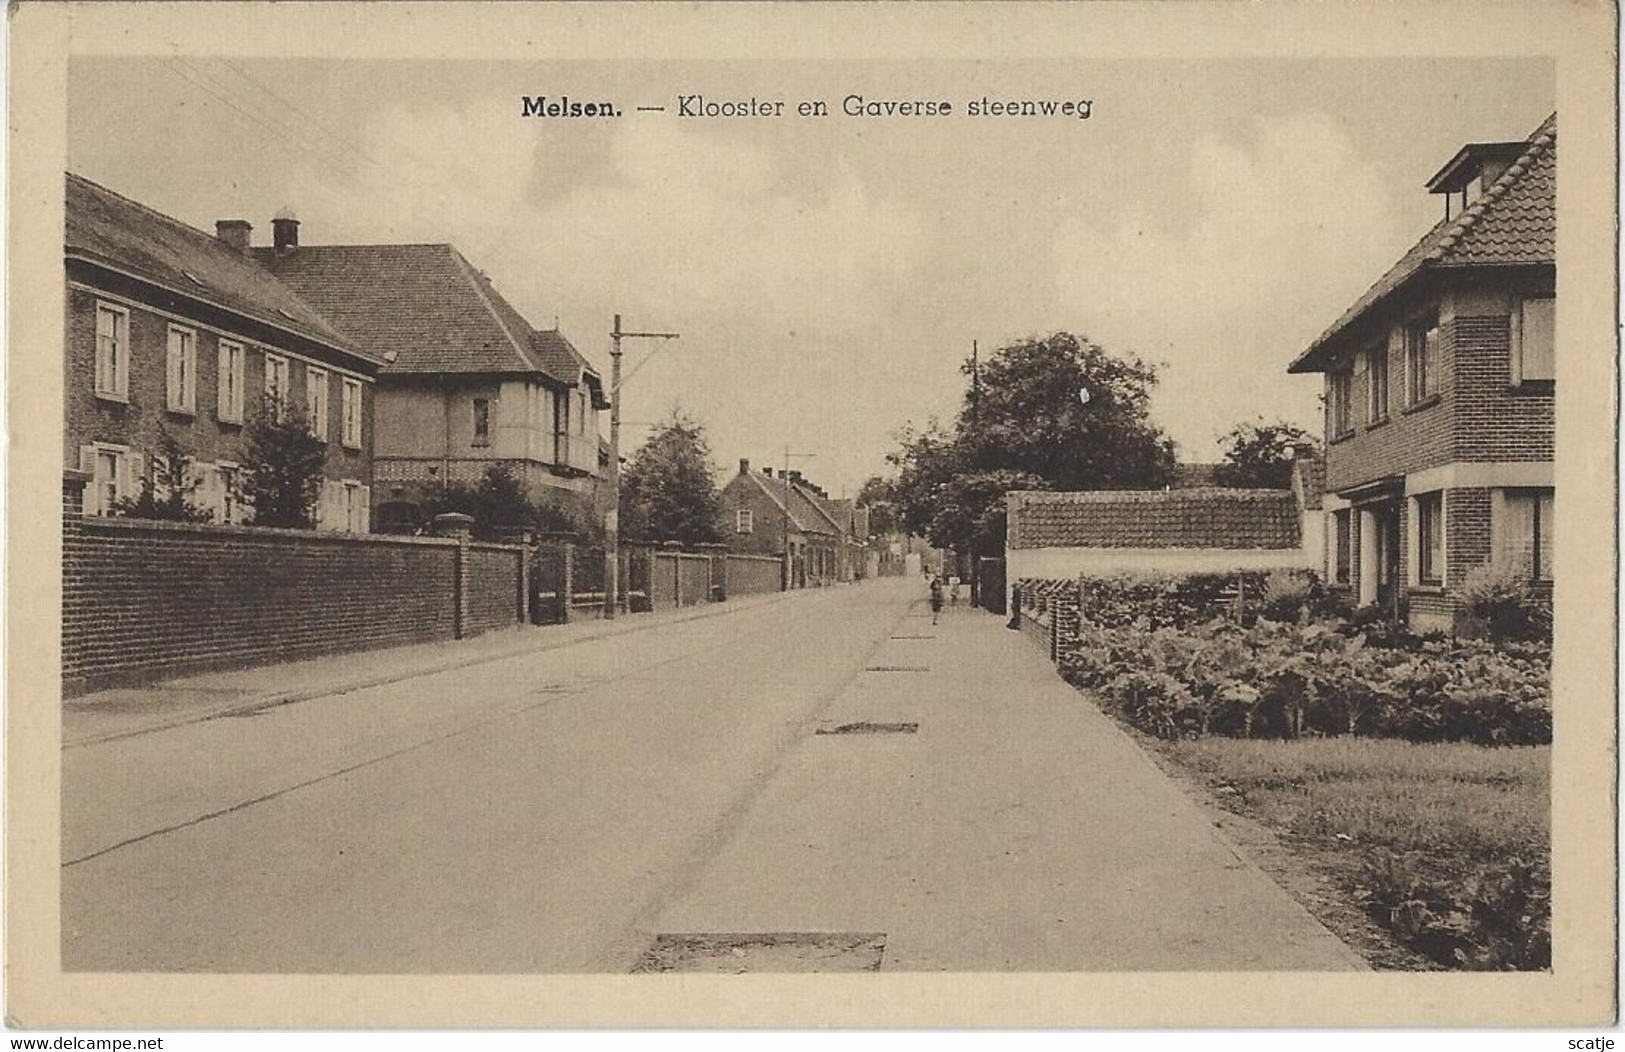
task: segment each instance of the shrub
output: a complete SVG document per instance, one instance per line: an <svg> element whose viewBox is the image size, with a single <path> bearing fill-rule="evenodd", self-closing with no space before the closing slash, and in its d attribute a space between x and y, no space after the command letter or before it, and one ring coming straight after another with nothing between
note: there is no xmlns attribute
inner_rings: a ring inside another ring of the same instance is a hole
<svg viewBox="0 0 1625 1052"><path fill-rule="evenodd" d="M160 428L159 451L152 459L152 473L142 480L141 492L137 498L123 498L114 502L112 510L120 515L157 520L196 523L212 522L213 512L194 501L193 497L202 483L191 467L191 456L168 431Z"/></svg>
<svg viewBox="0 0 1625 1052"><path fill-rule="evenodd" d="M254 524L263 526L310 529L316 524L314 515L327 454L327 444L312 434L308 420L273 397L267 397L260 410L247 425L246 494L254 509Z"/></svg>
<svg viewBox="0 0 1625 1052"><path fill-rule="evenodd" d="M1509 560L1499 560L1479 567L1469 573L1459 592L1458 633L1468 636L1481 636L1504 641L1551 640L1551 604L1547 598L1537 593L1526 569Z"/></svg>
<svg viewBox="0 0 1625 1052"><path fill-rule="evenodd" d="M1281 623L1263 619L1250 626L1216 618L1193 628L1081 625L1078 648L1061 656L1060 670L1069 683L1096 692L1105 706L1132 724L1159 736L1220 734L1234 736L1371 735L1421 741L1467 741L1489 745L1543 744L1551 738L1549 675L1545 652L1533 645L1515 653L1482 641L1419 642L1417 651L1375 647L1333 622Z"/></svg>
<svg viewBox="0 0 1625 1052"><path fill-rule="evenodd" d="M1373 919L1396 932L1408 945L1440 964L1473 970L1539 970L1551 967L1550 864L1517 856L1485 862L1464 875L1441 877L1428 872L1414 853L1383 852L1367 863L1361 895Z"/></svg>
<svg viewBox="0 0 1625 1052"><path fill-rule="evenodd" d="M1269 572L1264 579L1259 611L1262 616L1273 621L1296 622L1303 618L1313 596L1315 579L1307 573L1277 570Z"/></svg>

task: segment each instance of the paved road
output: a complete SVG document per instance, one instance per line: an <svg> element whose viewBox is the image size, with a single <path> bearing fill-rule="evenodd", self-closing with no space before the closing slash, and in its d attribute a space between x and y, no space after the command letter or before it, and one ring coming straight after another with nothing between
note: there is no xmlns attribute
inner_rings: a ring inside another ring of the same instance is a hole
<svg viewBox="0 0 1625 1052"><path fill-rule="evenodd" d="M663 933L762 933L687 964L733 971L877 966L887 970L1346 969L1359 961L1269 880L1241 859L1121 732L1060 683L1032 645L986 614L951 610L932 628L917 580L884 580L259 711L64 750L63 951L67 970L364 973L629 972ZM856 723L917 725L912 733L817 733ZM819 944L829 933L854 933L846 950Z"/></svg>

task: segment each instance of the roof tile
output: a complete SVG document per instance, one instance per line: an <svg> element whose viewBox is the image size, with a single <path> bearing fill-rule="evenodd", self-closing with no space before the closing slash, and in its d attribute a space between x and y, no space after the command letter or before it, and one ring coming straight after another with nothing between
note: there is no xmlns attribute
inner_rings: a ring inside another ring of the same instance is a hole
<svg viewBox="0 0 1625 1052"><path fill-rule="evenodd" d="M383 360L348 338L323 311L237 250L213 236L72 173L66 173L65 247L69 255L116 268L143 279L258 321L265 322L343 351Z"/></svg>
<svg viewBox="0 0 1625 1052"><path fill-rule="evenodd" d="M1012 549L1063 547L1208 549L1296 549L1301 543L1298 503L1292 491L1201 488L1146 491L1019 492L1010 494L1009 545Z"/></svg>

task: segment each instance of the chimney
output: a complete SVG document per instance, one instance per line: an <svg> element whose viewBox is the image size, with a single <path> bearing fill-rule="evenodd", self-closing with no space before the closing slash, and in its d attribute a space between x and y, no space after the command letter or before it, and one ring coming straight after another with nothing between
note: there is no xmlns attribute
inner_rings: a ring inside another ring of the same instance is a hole
<svg viewBox="0 0 1625 1052"><path fill-rule="evenodd" d="M792 469L787 473L792 484L800 485L802 478L801 471Z"/></svg>
<svg viewBox="0 0 1625 1052"><path fill-rule="evenodd" d="M248 221L240 219L222 219L216 221L216 233L218 239L236 251L247 252L251 245L252 226Z"/></svg>
<svg viewBox="0 0 1625 1052"><path fill-rule="evenodd" d="M284 207L272 220L274 248L279 251L290 251L298 247L298 233L299 221L290 208Z"/></svg>
<svg viewBox="0 0 1625 1052"><path fill-rule="evenodd" d="M763 470L765 477L769 478L773 478L773 470L770 466L768 467L764 467Z"/></svg>
<svg viewBox="0 0 1625 1052"><path fill-rule="evenodd" d="M750 472L750 461L746 458L740 458L739 463L739 475L748 475Z"/></svg>

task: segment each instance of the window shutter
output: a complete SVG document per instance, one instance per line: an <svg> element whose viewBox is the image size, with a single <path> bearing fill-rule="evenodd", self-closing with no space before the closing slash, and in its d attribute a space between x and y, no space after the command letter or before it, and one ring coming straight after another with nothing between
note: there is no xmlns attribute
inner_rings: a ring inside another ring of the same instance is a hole
<svg viewBox="0 0 1625 1052"><path fill-rule="evenodd" d="M166 405L172 409L181 405L181 334L171 328L167 335Z"/></svg>
<svg viewBox="0 0 1625 1052"><path fill-rule="evenodd" d="M131 452L119 459L119 476L117 482L117 490L121 499L139 499L141 488L141 480L145 478L143 454L139 452Z"/></svg>
<svg viewBox="0 0 1625 1052"><path fill-rule="evenodd" d="M96 457L96 448L92 445L81 445L79 451L79 469L90 475L91 479L86 485L83 491L83 510L86 515L102 513L99 505L100 497L99 490L95 483Z"/></svg>
<svg viewBox="0 0 1625 1052"><path fill-rule="evenodd" d="M1528 299L1521 305L1518 339L1521 359L1518 380L1542 380L1555 378L1555 299Z"/></svg>
<svg viewBox="0 0 1625 1052"><path fill-rule="evenodd" d="M358 491L359 507L357 527L356 532L362 534L370 533L370 486L361 486Z"/></svg>

